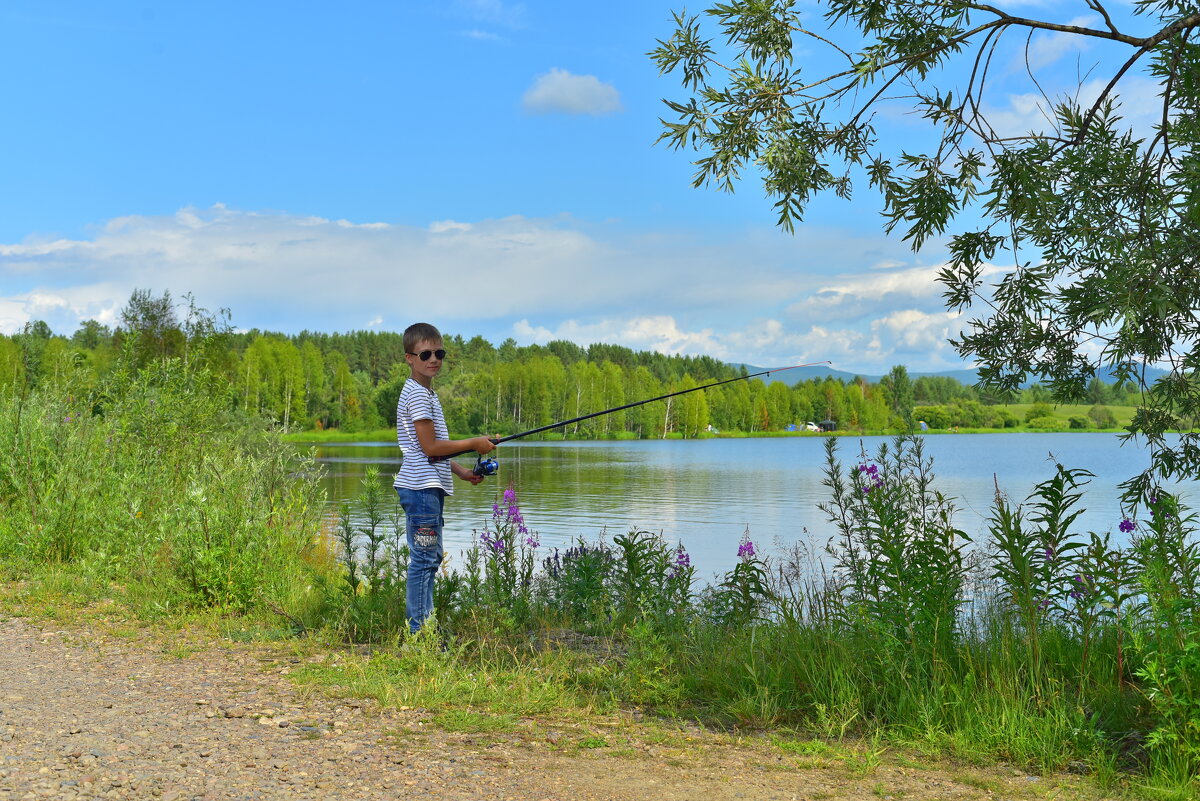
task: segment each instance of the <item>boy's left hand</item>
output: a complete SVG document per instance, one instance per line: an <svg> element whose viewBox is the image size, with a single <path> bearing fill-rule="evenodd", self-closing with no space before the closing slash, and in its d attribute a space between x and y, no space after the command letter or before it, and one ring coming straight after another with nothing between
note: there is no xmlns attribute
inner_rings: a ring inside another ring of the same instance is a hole
<svg viewBox="0 0 1200 801"><path fill-rule="evenodd" d="M474 485L480 484L483 480L485 476L477 475L472 471L454 462L451 462L452 472L460 479L468 482Z"/></svg>

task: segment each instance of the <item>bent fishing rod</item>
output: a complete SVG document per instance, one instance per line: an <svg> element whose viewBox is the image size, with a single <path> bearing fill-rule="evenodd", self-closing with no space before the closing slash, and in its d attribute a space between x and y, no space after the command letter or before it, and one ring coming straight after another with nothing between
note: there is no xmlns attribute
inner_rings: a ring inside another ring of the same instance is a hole
<svg viewBox="0 0 1200 801"><path fill-rule="evenodd" d="M831 364L830 360L771 369L728 379L688 389L681 390L656 397L637 401L619 406L553 423L508 436L488 439L495 445L569 425L586 420L689 393L712 388L725 384L804 367ZM499 470L498 462L494 459L484 459L480 456L473 470L476 475L493 475ZM428 461L432 464L456 456L472 452L472 448L440 457L430 457Z"/></svg>

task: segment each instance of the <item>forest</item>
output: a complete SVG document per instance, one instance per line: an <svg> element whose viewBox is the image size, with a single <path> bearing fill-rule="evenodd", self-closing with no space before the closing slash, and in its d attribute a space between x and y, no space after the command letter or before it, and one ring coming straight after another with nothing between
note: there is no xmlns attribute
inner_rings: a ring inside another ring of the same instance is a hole
<svg viewBox="0 0 1200 801"><path fill-rule="evenodd" d="M200 360L227 392L229 407L267 418L289 431L375 431L395 426L395 400L408 373L400 333L362 330L343 333L304 331L295 334L236 329L227 310L214 313L198 307L191 295L178 302L169 294L135 290L112 327L87 319L69 336L54 333L44 321L34 321L12 336L0 335L0 388L63 384L94 388L118 366L172 358ZM577 423L555 436L583 439L684 437L781 432L808 422L834 421L840 430L863 432L902 431L923 420L932 428L1015 428L1042 418L1046 429L1059 424L1048 413L1049 391L1036 384L1008 397L993 396L944 376L913 377L899 364L878 382L827 378L788 383L750 379ZM604 409L746 374L746 368L705 356L670 355L599 343L584 347L566 340L520 346L510 338L496 346L479 335L445 334L448 355L437 386L451 432L505 435ZM1094 378L1079 401L1094 406L1090 414L1061 422L1072 428L1111 428L1117 424L1105 406L1137 403L1133 385L1110 385ZM1018 415L1007 403L1037 404L1035 414Z"/></svg>

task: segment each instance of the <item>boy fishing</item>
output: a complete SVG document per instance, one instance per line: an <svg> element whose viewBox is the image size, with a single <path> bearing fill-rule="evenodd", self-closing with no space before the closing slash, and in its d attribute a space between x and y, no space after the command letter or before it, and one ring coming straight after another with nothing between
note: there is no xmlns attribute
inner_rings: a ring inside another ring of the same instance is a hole
<svg viewBox="0 0 1200 801"><path fill-rule="evenodd" d="M436 327L426 323L417 323L404 330L403 344L411 374L403 386L397 405L397 439L403 458L402 465L393 482L406 516L406 529L410 558L407 575L406 611L410 632L416 633L433 610L433 591L436 572L443 559L442 529L445 497L453 494L451 474L474 485L481 483L484 478L446 458L471 450L483 455L496 447L487 437L481 436L463 440L450 440L441 405L432 385L446 355L441 334Z"/></svg>

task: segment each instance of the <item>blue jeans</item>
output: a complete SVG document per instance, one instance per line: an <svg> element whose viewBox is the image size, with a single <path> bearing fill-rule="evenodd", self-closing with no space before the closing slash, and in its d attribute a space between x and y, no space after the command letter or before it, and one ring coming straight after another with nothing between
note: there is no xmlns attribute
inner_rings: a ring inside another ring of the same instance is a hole
<svg viewBox="0 0 1200 801"><path fill-rule="evenodd" d="M443 559L442 531L444 524L443 511L446 492L439 488L415 490L397 487L398 498L406 514L406 532L410 558L407 574L406 597L406 615L411 633L415 633L433 611L433 595L436 572Z"/></svg>

